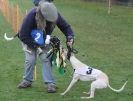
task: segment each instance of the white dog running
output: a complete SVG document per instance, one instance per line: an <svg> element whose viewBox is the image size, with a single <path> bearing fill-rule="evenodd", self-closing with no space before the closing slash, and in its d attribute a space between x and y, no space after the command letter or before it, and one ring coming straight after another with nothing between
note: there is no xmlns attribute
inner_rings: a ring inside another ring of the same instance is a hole
<svg viewBox="0 0 133 101"><path fill-rule="evenodd" d="M89 66L83 63L76 58L72 52L71 58L70 56L70 61L74 70L75 70L73 76L72 80L67 89L62 93L61 94L61 95L65 95L78 80L85 81L92 81L90 91L88 92L83 92L91 96L87 97L82 97L80 98L85 99L94 98L94 94L96 89L101 89L109 87L112 90L116 92L121 92L124 88L127 82L127 80L121 88L117 90L117 89L112 88L109 84L109 79L107 75L103 72L100 70L92 68ZM66 57L67 51L64 49L62 53L63 56Z"/></svg>

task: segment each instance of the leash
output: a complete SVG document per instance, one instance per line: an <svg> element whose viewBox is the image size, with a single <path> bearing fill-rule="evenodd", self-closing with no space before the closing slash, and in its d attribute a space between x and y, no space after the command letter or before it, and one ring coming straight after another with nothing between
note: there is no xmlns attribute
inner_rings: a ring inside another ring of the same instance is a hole
<svg viewBox="0 0 133 101"><path fill-rule="evenodd" d="M48 53L47 58L48 58L52 59L49 61L51 61L51 65L54 66L56 66L57 67L60 74L64 74L65 73L66 65L65 58L62 57L60 51L61 53L60 40L55 36L54 36L50 39L50 43L52 47L52 48Z"/></svg>
<svg viewBox="0 0 133 101"><path fill-rule="evenodd" d="M52 48L48 53L47 58L49 58L50 56L51 61L51 65L54 66L55 65L57 67L60 74L64 74L66 71L66 64L65 57L61 56L61 53L60 53L62 50L60 43L60 40L55 36L54 36L50 39L50 43L52 47ZM79 52L77 50L72 47L72 48L69 46L67 46L68 50L67 57L68 61L69 59L70 61L71 53L77 54Z"/></svg>
<svg viewBox="0 0 133 101"><path fill-rule="evenodd" d="M60 53L60 40L55 36L53 36L50 40L50 44L52 47L52 48L48 53L47 58L48 58L54 54L55 52L55 54L59 51Z"/></svg>
<svg viewBox="0 0 133 101"><path fill-rule="evenodd" d="M67 45L68 51L67 55L67 59L70 60L71 54L72 53L77 54L79 52L77 50L72 47L71 47Z"/></svg>

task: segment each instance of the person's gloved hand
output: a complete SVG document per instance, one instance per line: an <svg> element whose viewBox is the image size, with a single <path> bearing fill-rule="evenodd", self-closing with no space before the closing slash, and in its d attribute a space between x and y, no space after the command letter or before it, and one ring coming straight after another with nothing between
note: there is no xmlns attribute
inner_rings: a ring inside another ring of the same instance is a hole
<svg viewBox="0 0 133 101"><path fill-rule="evenodd" d="M50 37L50 35L46 35L45 45L46 44L50 44L51 35Z"/></svg>
<svg viewBox="0 0 133 101"><path fill-rule="evenodd" d="M43 52L43 50L39 47L38 46L37 51L38 55L42 54Z"/></svg>
<svg viewBox="0 0 133 101"><path fill-rule="evenodd" d="M69 61L70 59L71 53L73 50L73 46L74 40L73 36L68 36L67 39L66 45L67 45L68 52L67 53L67 57Z"/></svg>
<svg viewBox="0 0 133 101"><path fill-rule="evenodd" d="M74 40L73 36L68 36L67 39L67 43L66 41L67 47L68 47L72 48L73 46Z"/></svg>

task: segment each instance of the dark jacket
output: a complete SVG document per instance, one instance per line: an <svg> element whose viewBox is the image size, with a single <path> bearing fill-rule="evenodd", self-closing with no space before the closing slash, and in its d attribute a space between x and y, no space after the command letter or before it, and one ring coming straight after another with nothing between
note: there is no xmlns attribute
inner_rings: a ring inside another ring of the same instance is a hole
<svg viewBox="0 0 133 101"><path fill-rule="evenodd" d="M38 46L34 41L31 36L31 34L30 34L33 29L37 29L37 26L35 18L36 12L36 8L33 8L25 17L23 21L19 32L18 31L19 35L19 38L22 42L26 44L31 48L36 48ZM62 16L58 13L58 18L56 22L57 27L63 32L66 37L66 39L69 38L74 37L74 34L70 26L63 18L64 17L60 17ZM46 35L51 35L52 31L53 33L54 28L53 28L51 23L46 21L46 25L45 32L46 30Z"/></svg>

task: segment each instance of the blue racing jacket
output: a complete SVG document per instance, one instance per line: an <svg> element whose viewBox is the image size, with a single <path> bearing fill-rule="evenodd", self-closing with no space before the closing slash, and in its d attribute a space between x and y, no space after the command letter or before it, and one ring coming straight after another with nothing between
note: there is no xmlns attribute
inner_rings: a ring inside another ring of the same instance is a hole
<svg viewBox="0 0 133 101"><path fill-rule="evenodd" d="M31 48L35 48L39 45L36 43L35 43L31 36L31 34L30 34L33 29L37 29L37 24L35 19L36 13L36 8L33 8L25 17L23 20L21 27L18 33L19 34L19 38L22 42L26 44ZM71 27L59 13L58 14L58 18L56 22L57 27L61 30L66 37L66 39L73 38L74 36L74 34L71 28ZM46 21L46 25L45 30L46 35L51 35L54 29L54 27L53 27L51 22Z"/></svg>

